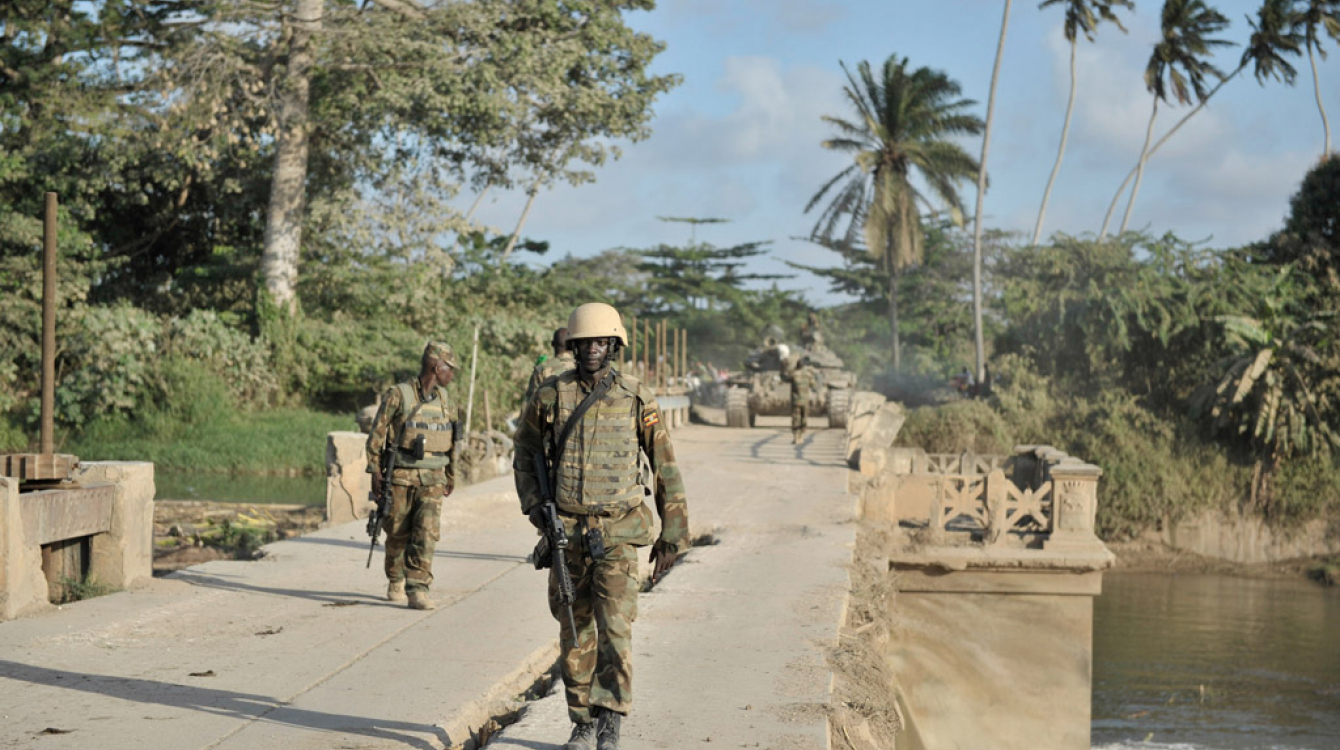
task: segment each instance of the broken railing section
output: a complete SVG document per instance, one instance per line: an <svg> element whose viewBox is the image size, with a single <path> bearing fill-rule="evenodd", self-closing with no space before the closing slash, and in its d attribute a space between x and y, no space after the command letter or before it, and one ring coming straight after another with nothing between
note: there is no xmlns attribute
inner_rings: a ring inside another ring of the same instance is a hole
<svg viewBox="0 0 1340 750"><path fill-rule="evenodd" d="M972 454L929 454L915 448L892 448L889 453L883 491L870 498L889 506L872 514L907 525L924 527L927 542L941 543L951 534L968 534L974 540L989 546L1012 542L1049 550L1088 549L1101 544L1094 533L1098 482L1103 470L1047 445L1022 445L1010 456Z"/></svg>

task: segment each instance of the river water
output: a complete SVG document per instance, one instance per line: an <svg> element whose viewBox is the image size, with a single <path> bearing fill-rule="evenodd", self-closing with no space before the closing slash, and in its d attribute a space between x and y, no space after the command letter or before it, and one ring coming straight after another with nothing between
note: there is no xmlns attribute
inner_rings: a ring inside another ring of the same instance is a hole
<svg viewBox="0 0 1340 750"><path fill-rule="evenodd" d="M274 476L197 472L177 472L160 470L155 472L155 498L161 500L205 500L223 502L277 504L323 505L325 501L326 481L325 476Z"/></svg>
<svg viewBox="0 0 1340 750"><path fill-rule="evenodd" d="M1105 575L1102 595L1095 600L1094 621L1092 745L1103 750L1149 749L1202 750L1340 750L1340 592L1305 580L1240 578L1218 575L1154 574L1116 572Z"/></svg>

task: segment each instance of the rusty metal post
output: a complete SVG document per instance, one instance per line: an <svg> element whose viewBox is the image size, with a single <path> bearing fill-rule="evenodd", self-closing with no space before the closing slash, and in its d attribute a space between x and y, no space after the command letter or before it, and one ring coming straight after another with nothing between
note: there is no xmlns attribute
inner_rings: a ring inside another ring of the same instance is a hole
<svg viewBox="0 0 1340 750"><path fill-rule="evenodd" d="M57 227L57 193L45 192L44 246L43 250L42 349L42 359L40 447L41 454L50 455L54 453L54 402L56 279Z"/></svg>

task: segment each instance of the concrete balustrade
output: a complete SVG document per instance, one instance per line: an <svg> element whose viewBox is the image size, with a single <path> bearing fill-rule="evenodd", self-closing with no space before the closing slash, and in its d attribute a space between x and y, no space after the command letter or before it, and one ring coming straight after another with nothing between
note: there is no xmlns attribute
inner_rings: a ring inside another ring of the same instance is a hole
<svg viewBox="0 0 1340 750"><path fill-rule="evenodd" d="M112 588L129 588L152 578L154 480L151 462L81 462L73 472L71 487L20 493L18 480L0 476L0 619L8 619L47 607L62 578L87 579Z"/></svg>

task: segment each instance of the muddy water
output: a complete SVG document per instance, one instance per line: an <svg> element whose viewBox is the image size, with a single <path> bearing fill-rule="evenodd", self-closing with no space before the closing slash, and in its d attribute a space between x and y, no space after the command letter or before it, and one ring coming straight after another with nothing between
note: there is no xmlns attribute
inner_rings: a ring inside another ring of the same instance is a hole
<svg viewBox="0 0 1340 750"><path fill-rule="evenodd" d="M155 473L156 498L163 500L200 500L247 503L322 505L325 501L326 478L322 476L266 476L197 472L173 472L160 470Z"/></svg>
<svg viewBox="0 0 1340 750"><path fill-rule="evenodd" d="M1282 579L1261 580L1209 575L1119 573L1105 575L1103 595L1094 600L1093 747L1105 750L1163 748L1182 750L1334 750L1340 747L1340 592L1302 580Z"/></svg>

